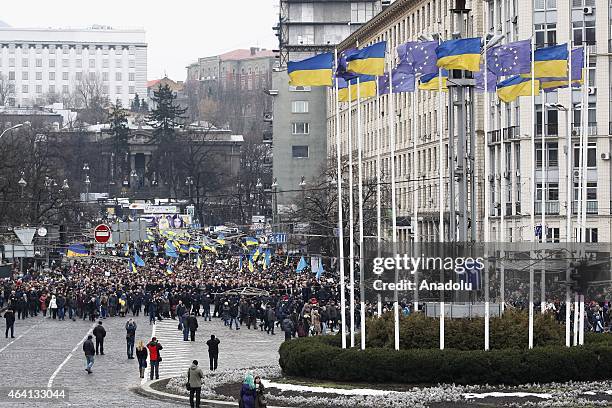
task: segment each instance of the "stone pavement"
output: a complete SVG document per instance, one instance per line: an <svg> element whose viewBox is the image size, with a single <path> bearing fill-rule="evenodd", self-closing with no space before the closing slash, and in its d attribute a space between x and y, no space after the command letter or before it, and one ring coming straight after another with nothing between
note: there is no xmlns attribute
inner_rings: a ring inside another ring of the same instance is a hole
<svg viewBox="0 0 612 408"><path fill-rule="evenodd" d="M104 356L96 356L92 374L88 375L84 369L85 359L81 348L83 339L93 326L89 321L59 321L39 316L16 321L15 339L0 337L0 388L27 387L67 387L69 394L69 401L54 404L53 406L94 407L122 406L171 407L178 403L148 399L133 392L140 384L137 361L127 359L124 325L128 318L108 318L102 322L107 331ZM150 327L147 316L141 316L135 319L138 325L136 339L148 342L152 335L156 335L164 347L162 354L163 360L160 366L160 378L175 373L182 373L193 359L198 359L203 369L208 369L207 348L205 342L213 333L220 338L219 370L278 364L278 348L282 340L282 333L270 336L258 330L231 330L215 319L211 322L204 322L202 318L198 318L200 325L195 342L183 342L182 333L177 330L177 320L165 320ZM49 403L29 401L15 402L0 396L0 407L47 407ZM0 327L4 329L3 320Z"/></svg>

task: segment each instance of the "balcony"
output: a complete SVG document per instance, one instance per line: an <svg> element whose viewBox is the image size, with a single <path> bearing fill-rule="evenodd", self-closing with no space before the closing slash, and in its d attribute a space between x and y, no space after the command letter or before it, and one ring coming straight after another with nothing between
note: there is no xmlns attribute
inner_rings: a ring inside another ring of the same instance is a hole
<svg viewBox="0 0 612 408"><path fill-rule="evenodd" d="M520 127L518 126L511 126L503 129L504 140L519 140L520 138Z"/></svg>
<svg viewBox="0 0 612 408"><path fill-rule="evenodd" d="M545 210L545 214L548 215L559 215L560 205L558 201L546 201L544 204ZM535 214L537 215L541 215L542 213L542 202L540 201L536 201L535 204Z"/></svg>
<svg viewBox="0 0 612 408"><path fill-rule="evenodd" d="M506 211L505 215L508 216L512 215L513 214L512 209L513 211L513 206L511 202L507 202L509 203L506 203Z"/></svg>
<svg viewBox="0 0 612 408"><path fill-rule="evenodd" d="M586 205L586 210L587 214L598 214L598 204L597 200L587 200ZM573 201L572 208L573 215L574 214L578 214L579 204L578 206L578 201Z"/></svg>
<svg viewBox="0 0 612 408"><path fill-rule="evenodd" d="M559 128L558 123L550 123L545 125L546 131L546 136L558 136L558 130ZM539 136L543 135L542 134L543 128L542 124L536 124L535 127L535 134Z"/></svg>
<svg viewBox="0 0 612 408"><path fill-rule="evenodd" d="M488 144L497 143L499 143L501 140L501 131L499 130L488 131Z"/></svg>
<svg viewBox="0 0 612 408"><path fill-rule="evenodd" d="M521 206L520 202L516 202L515 205L515 215L520 215L521 213Z"/></svg>
<svg viewBox="0 0 612 408"><path fill-rule="evenodd" d="M588 125L588 135L590 136L597 135L597 123L595 122L589 122ZM578 135L582 132L582 127L578 124L573 122L572 127L572 131L573 135Z"/></svg>
<svg viewBox="0 0 612 408"><path fill-rule="evenodd" d="M265 144L272 144L273 140L273 134L272 130L264 130L262 134L262 142Z"/></svg>

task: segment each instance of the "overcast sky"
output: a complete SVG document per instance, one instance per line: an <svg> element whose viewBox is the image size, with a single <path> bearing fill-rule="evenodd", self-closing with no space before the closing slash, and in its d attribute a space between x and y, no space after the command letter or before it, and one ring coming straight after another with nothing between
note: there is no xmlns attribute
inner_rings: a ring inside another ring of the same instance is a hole
<svg viewBox="0 0 612 408"><path fill-rule="evenodd" d="M186 76L186 66L198 58L236 49L257 46L270 49L277 48L277 42L271 27L276 24L279 0L173 0L169 1L155 0L32 0L12 3L10 7L3 7L0 19L13 27L85 27L97 24L118 27L141 27L145 29L148 46L148 79L161 78L165 71L170 78L183 81Z"/></svg>

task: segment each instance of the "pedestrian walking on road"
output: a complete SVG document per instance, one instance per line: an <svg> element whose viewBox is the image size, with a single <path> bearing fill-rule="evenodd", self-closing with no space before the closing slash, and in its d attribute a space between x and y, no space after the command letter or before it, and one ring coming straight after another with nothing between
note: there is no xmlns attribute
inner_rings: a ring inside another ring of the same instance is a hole
<svg viewBox="0 0 612 408"><path fill-rule="evenodd" d="M189 315L188 323L190 335L190 339L193 343L195 340L195 335L198 328L198 322L195 313L192 313L190 317Z"/></svg>
<svg viewBox="0 0 612 408"><path fill-rule="evenodd" d="M49 303L49 310L50 308L52 318L55 319L57 318L57 313L58 307L56 297L55 295L52 295L51 299Z"/></svg>
<svg viewBox="0 0 612 408"><path fill-rule="evenodd" d="M182 320L183 340L188 342L189 338L189 322L190 318L189 314L186 310L181 318Z"/></svg>
<svg viewBox="0 0 612 408"><path fill-rule="evenodd" d="M200 408L201 390L203 374L202 370L198 366L198 360L193 360L192 364L188 370L187 375L187 379L189 386L190 398L189 396L190 404L191 408ZM193 400L195 395L195 401Z"/></svg>
<svg viewBox="0 0 612 408"><path fill-rule="evenodd" d="M163 348L161 344L157 341L156 337L152 337L152 340L148 343L147 347L149 354L150 362L151 366L150 375L150 380L154 380L153 379L155 375L155 379L159 379L159 364L162 360L160 352Z"/></svg>
<svg viewBox="0 0 612 408"><path fill-rule="evenodd" d="M137 325L135 321L130 318L125 326L126 332L127 353L128 359L134 359L134 348L135 336Z"/></svg>
<svg viewBox="0 0 612 408"><path fill-rule="evenodd" d="M247 374L242 385L240 395L239 406L243 408L255 408L256 393L256 389L254 381L254 378L252 374Z"/></svg>
<svg viewBox="0 0 612 408"><path fill-rule="evenodd" d="M82 346L86 359L86 366L85 370L90 374L92 373L92 368L94 364L94 358L95 350L92 339L93 337L92 335L88 335L87 340L86 339Z"/></svg>
<svg viewBox="0 0 612 408"><path fill-rule="evenodd" d="M136 346L136 356L138 360L139 366L140 378L144 378L146 367L147 369L147 361L148 353L143 341L139 340Z"/></svg>
<svg viewBox="0 0 612 408"><path fill-rule="evenodd" d="M220 340L213 335L211 337L207 342L210 364L210 370L213 371L217 370L219 349Z"/></svg>
<svg viewBox="0 0 612 408"><path fill-rule="evenodd" d="M5 336L7 338L8 338L8 334L10 329L11 337L12 338L14 338L14 332L15 314L12 308L10 308L5 312L4 316L6 325Z"/></svg>
<svg viewBox="0 0 612 408"><path fill-rule="evenodd" d="M99 352L100 355L104 355L104 339L106 335L106 331L104 327L102 325L102 321L99 321L97 326L93 329L93 336L94 334L96 340L95 349L95 353L97 356Z"/></svg>

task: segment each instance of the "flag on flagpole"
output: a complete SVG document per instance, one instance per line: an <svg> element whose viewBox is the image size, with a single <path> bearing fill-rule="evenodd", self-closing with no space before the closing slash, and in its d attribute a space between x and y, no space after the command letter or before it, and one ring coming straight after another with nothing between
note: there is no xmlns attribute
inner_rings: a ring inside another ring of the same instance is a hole
<svg viewBox="0 0 612 408"><path fill-rule="evenodd" d="M81 244L71 244L67 249L66 256L69 257L80 257L89 255L89 254L86 248Z"/></svg>
<svg viewBox="0 0 612 408"><path fill-rule="evenodd" d="M179 256L175 245L172 241L169 240L165 243L164 247L166 256L173 258L178 258Z"/></svg>
<svg viewBox="0 0 612 408"><path fill-rule="evenodd" d="M345 80L347 80L355 76L356 74L348 71L348 66L347 57L353 53L357 52L359 50L352 48L339 53L337 63L335 74L335 77L339 77Z"/></svg>
<svg viewBox="0 0 612 408"><path fill-rule="evenodd" d="M514 101L520 96L532 96L532 82L531 78L528 78L518 75L509 78L497 84L497 96L503 101L507 103ZM539 79L534 81L536 95L540 89L540 83Z"/></svg>
<svg viewBox="0 0 612 408"><path fill-rule="evenodd" d="M437 41L412 41L399 45L397 48L398 57L401 65L405 66L405 73L410 74L426 74L433 73L438 71L436 49L439 45Z"/></svg>
<svg viewBox="0 0 612 408"><path fill-rule="evenodd" d="M421 90L438 91L440 86L438 78L438 72L422 75L419 79L419 84L418 88ZM441 90L444 92L448 91L447 82L448 77L448 73L446 70L442 70L442 86Z"/></svg>
<svg viewBox="0 0 612 408"><path fill-rule="evenodd" d="M197 257L197 261L196 265L198 270L200 270L202 269L202 265L203 265L202 259L200 254L198 254Z"/></svg>
<svg viewBox="0 0 612 408"><path fill-rule="evenodd" d="M154 243L153 242L151 247L155 256L157 257L158 255L158 248L156 244Z"/></svg>
<svg viewBox="0 0 612 408"><path fill-rule="evenodd" d="M319 281L324 272L324 270L321 258L319 258L319 263L316 276L316 279Z"/></svg>
<svg viewBox="0 0 612 408"><path fill-rule="evenodd" d="M490 70L487 67L487 71L486 75L485 75L484 64L481 64L481 70L473 74L475 82L475 90L481 92L485 90L485 76L487 82L487 93L494 93L496 89L497 81L498 77Z"/></svg>
<svg viewBox="0 0 612 408"><path fill-rule="evenodd" d="M369 75L357 75L348 81L347 87L339 89L339 100L343 102L347 102L350 91L350 101L355 101L359 95L362 99L376 96L376 91L377 81L375 76Z"/></svg>
<svg viewBox="0 0 612 408"><path fill-rule="evenodd" d="M558 45L542 48L535 50L534 55L534 73L536 78L567 78L569 52L568 54L567 44Z"/></svg>
<svg viewBox="0 0 612 408"><path fill-rule="evenodd" d="M529 73L531 70L531 40L522 40L490 48L487 51L487 69L497 77Z"/></svg>
<svg viewBox="0 0 612 408"><path fill-rule="evenodd" d="M128 270L133 273L136 273L137 271L136 267L132 261L130 260L132 259L128 259Z"/></svg>
<svg viewBox="0 0 612 408"><path fill-rule="evenodd" d="M141 267L145 266L145 262L144 261L139 255L136 250L135 248L134 250L134 262L137 266Z"/></svg>
<svg viewBox="0 0 612 408"><path fill-rule="evenodd" d="M580 87L583 82L584 49L582 48L574 48L571 53L572 60L571 63L570 73L572 81L572 87ZM541 88L546 92L551 92L560 88L568 88L568 77L564 78L540 78Z"/></svg>
<svg viewBox="0 0 612 408"><path fill-rule="evenodd" d="M398 67L392 70L391 76L393 81L392 86L393 93L414 92L415 90L415 75L413 74L407 73ZM378 76L378 95L385 95L389 93L389 76L387 72L383 76Z"/></svg>
<svg viewBox="0 0 612 408"><path fill-rule="evenodd" d="M476 72L480 70L481 46L481 38L464 38L460 39L448 40L439 44L436 50L437 58L437 66L449 70L455 69L462 70L466 70Z"/></svg>
<svg viewBox="0 0 612 408"><path fill-rule="evenodd" d="M124 255L125 257L129 256L129 245L127 242L124 246Z"/></svg>
<svg viewBox="0 0 612 408"><path fill-rule="evenodd" d="M287 254L285 262L285 266L288 266L289 261L289 257Z"/></svg>
<svg viewBox="0 0 612 408"><path fill-rule="evenodd" d="M382 41L372 45L351 53L347 57L347 69L351 72L359 74L378 76L383 75L386 49L386 41Z"/></svg>
<svg viewBox="0 0 612 408"><path fill-rule="evenodd" d="M239 257L239 263L238 267L240 271L242 271L243 265L243 257L241 254Z"/></svg>
<svg viewBox="0 0 612 408"><path fill-rule="evenodd" d="M296 269L296 273L299 273L303 271L307 266L307 264L303 256L301 257Z"/></svg>
<svg viewBox="0 0 612 408"><path fill-rule="evenodd" d="M292 61L287 63L287 71L290 79L289 84L293 86L332 86L333 53L324 53L299 61Z"/></svg>

